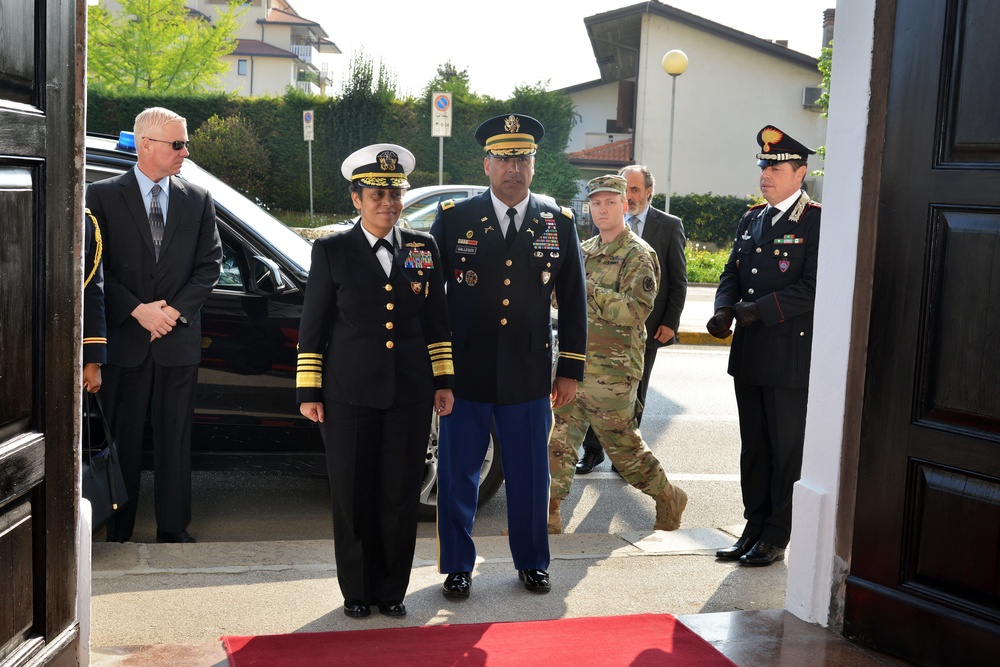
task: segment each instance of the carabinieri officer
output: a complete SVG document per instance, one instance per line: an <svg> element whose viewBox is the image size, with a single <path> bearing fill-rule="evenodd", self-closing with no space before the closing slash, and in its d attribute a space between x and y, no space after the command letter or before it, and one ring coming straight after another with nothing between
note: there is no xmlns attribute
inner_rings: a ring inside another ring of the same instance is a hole
<svg viewBox="0 0 1000 667"><path fill-rule="evenodd" d="M550 589L547 522L549 497L548 441L553 421L552 409L572 400L584 371L587 333L586 292L582 258L573 211L550 204L530 193L537 145L545 131L540 123L529 116L511 113L487 120L476 130L476 139L485 150L484 168L491 188L473 199L441 203L431 231L441 249L455 346L456 393L454 413L441 421L439 448L438 511L439 567L447 575L442 593L449 599L468 598L476 552L471 536L477 504L480 472L490 442L491 420L495 427L506 484L510 549L519 577L529 591L545 593ZM551 306L554 292L558 306L559 353L553 382Z"/></svg>
<svg viewBox="0 0 1000 667"><path fill-rule="evenodd" d="M297 397L302 414L319 424L325 445L333 508L334 542L338 580L345 599L344 614L356 618L368 617L373 603L384 616L405 616L403 599L407 589L415 547L420 486L424 471L433 408L441 416L449 413L452 406L453 363L441 258L430 234L396 227L409 174L416 160L408 150L395 144L376 144L356 151L343 162L342 173L350 182L351 198L361 220L349 230L315 241L299 334Z"/></svg>

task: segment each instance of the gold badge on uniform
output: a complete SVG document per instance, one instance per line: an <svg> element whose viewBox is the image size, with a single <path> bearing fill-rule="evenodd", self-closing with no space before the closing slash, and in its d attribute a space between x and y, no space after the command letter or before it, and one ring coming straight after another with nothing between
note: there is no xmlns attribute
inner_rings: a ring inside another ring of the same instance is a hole
<svg viewBox="0 0 1000 667"><path fill-rule="evenodd" d="M547 271L541 271L541 281L543 285L547 285L551 278L551 272Z"/></svg>
<svg viewBox="0 0 1000 667"><path fill-rule="evenodd" d="M471 230L468 230L466 233L466 238L468 239L472 239L474 234L475 233Z"/></svg>
<svg viewBox="0 0 1000 667"><path fill-rule="evenodd" d="M421 292L424 285L420 282L415 281L411 283L411 288L413 292L418 296Z"/></svg>
<svg viewBox="0 0 1000 667"><path fill-rule="evenodd" d="M478 281L478 275L474 271L470 270L465 273L465 283L471 287L476 285Z"/></svg>

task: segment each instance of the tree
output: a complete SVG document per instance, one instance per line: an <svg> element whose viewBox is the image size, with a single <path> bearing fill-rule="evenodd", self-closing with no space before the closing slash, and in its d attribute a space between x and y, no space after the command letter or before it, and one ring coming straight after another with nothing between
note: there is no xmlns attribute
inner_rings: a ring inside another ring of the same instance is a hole
<svg viewBox="0 0 1000 667"><path fill-rule="evenodd" d="M271 171L269 153L254 130L238 115L221 118L214 114L191 135L192 152L200 165L252 199L261 200Z"/></svg>
<svg viewBox="0 0 1000 667"><path fill-rule="evenodd" d="M122 0L120 13L114 15L101 5L88 6L88 86L118 93L136 92L140 90L155 92L193 92L220 87L220 77L229 67L221 58L233 52L236 46L234 35L246 10L244 3L230 0L226 9L220 9L214 23L202 16L192 15L181 0Z"/></svg>
<svg viewBox="0 0 1000 667"><path fill-rule="evenodd" d="M468 99L479 97L470 91L470 77L467 68L459 71L451 61L447 61L437 67L437 76L428 83L424 91L424 97L429 99L433 92L440 91L450 92L456 98Z"/></svg>
<svg viewBox="0 0 1000 667"><path fill-rule="evenodd" d="M823 91L817 101L817 105L823 110L820 115L823 119L828 117L828 113L830 97L830 90L832 71L832 63L833 41L831 40L828 46L822 48L820 57L817 64L818 69L822 76L820 87ZM824 145L817 148L817 153L820 159L825 162L826 150L826 146ZM818 169L813 172L816 175L823 175L825 169Z"/></svg>

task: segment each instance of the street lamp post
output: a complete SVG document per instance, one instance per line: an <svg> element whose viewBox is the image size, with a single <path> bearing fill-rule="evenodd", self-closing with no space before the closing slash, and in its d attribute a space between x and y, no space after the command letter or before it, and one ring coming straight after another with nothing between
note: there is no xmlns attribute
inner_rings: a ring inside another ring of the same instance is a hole
<svg viewBox="0 0 1000 667"><path fill-rule="evenodd" d="M666 178L665 205L665 211L669 213L670 209L670 201L672 192L671 185L673 144L676 89L677 77L685 72L689 63L688 58L683 51L675 49L667 52L662 59L662 68L672 79L668 153L668 164Z"/></svg>

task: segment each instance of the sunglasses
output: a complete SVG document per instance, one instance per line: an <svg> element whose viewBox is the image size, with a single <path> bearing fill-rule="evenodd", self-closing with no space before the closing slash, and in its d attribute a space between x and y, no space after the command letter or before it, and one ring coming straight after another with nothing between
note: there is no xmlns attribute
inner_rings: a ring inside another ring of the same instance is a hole
<svg viewBox="0 0 1000 667"><path fill-rule="evenodd" d="M190 141L184 141L180 140L170 141L161 140L148 137L144 137L152 141L162 143L166 143L170 145L173 150L178 151L186 148L190 149Z"/></svg>

